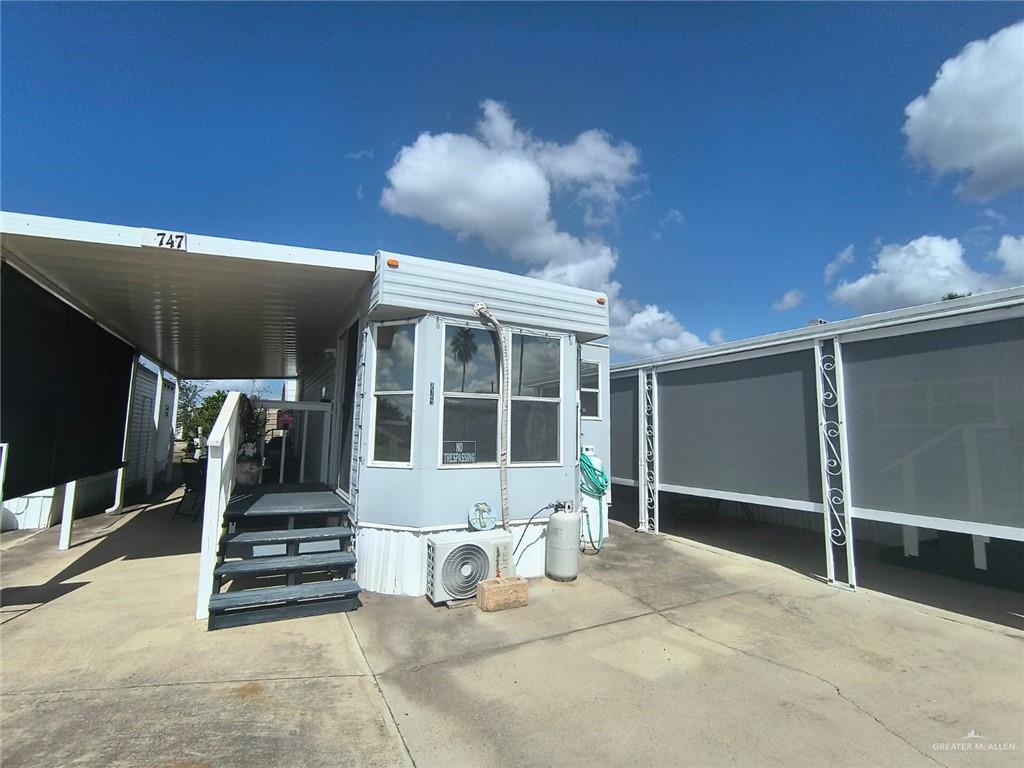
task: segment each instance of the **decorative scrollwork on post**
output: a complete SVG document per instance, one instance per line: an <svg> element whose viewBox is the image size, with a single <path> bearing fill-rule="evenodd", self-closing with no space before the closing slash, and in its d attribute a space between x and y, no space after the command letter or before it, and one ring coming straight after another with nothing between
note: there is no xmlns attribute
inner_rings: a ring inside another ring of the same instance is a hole
<svg viewBox="0 0 1024 768"><path fill-rule="evenodd" d="M840 434L838 389L836 379L836 361L834 355L822 353L820 357L819 371L820 381L821 435L823 449L823 478L824 504L827 515L826 523L830 540L837 546L843 546L847 543L844 513L845 495L843 489L843 456L841 448Z"/></svg>
<svg viewBox="0 0 1024 768"><path fill-rule="evenodd" d="M640 422L639 426L640 438L640 525L638 529L643 532L659 533L658 510L657 433L657 385L655 372L649 369L640 371Z"/></svg>

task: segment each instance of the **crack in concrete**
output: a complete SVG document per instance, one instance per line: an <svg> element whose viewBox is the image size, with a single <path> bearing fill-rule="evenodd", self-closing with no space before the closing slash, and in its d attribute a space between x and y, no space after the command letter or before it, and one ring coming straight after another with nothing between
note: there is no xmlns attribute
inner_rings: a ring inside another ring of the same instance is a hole
<svg viewBox="0 0 1024 768"><path fill-rule="evenodd" d="M378 691L402 743L403 748L413 768L417 768L417 763L411 752L410 748L384 691L365 651L350 617L346 614L346 621L359 649L367 669L372 677L375 689Z"/></svg>
<svg viewBox="0 0 1024 768"><path fill-rule="evenodd" d="M398 665L384 669L374 675L385 675L397 671L417 672L429 668L453 662L459 662L472 658L477 658L523 647L535 643L563 638L575 634L651 616L663 612L713 601L749 592L781 582L760 585L756 588L742 589L727 593L692 600L659 609L655 608L641 599L628 594L613 585L596 578L588 574L588 578L618 591L629 598L646 607L648 610L604 622L596 623L559 632L474 651L468 651L456 657L447 657L422 664L407 666ZM371 664L367 658L368 667Z"/></svg>
<svg viewBox="0 0 1024 768"><path fill-rule="evenodd" d="M832 688L839 697L854 707L857 711L870 718L889 733L926 758L937 764L946 768L946 765L922 750L902 735L891 728L879 718L850 697L842 692L839 686L827 679L813 672L778 661L746 650L700 632L660 612L656 612L664 619L670 623L704 640L724 647L753 659L790 671L810 677Z"/></svg>

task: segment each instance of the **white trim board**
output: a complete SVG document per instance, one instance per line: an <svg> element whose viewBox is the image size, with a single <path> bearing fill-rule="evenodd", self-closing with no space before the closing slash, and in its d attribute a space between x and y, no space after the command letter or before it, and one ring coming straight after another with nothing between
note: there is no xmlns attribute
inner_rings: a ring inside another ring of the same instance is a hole
<svg viewBox="0 0 1024 768"><path fill-rule="evenodd" d="M1019 541L1024 541L1024 527L1016 527L962 520L948 519L919 515L900 513L853 506L851 512L854 518L945 531Z"/></svg>
<svg viewBox="0 0 1024 768"><path fill-rule="evenodd" d="M1017 527L893 512L853 506L850 513L853 518L893 524L1019 541L1024 541L1024 527ZM823 514L823 507L821 503L764 496L660 483L658 490L708 498L713 498ZM635 481L612 477L612 483L636 487Z"/></svg>
<svg viewBox="0 0 1024 768"><path fill-rule="evenodd" d="M765 496L735 492L659 483L658 490L694 496L711 498L776 507L823 514L823 505L819 502L814 502Z"/></svg>
<svg viewBox="0 0 1024 768"><path fill-rule="evenodd" d="M818 338L838 338L843 342L929 331L1012 318L1024 317L1024 287L1017 287L956 300L906 308L796 329L708 347L673 355L641 359L611 366L611 376L623 376L642 368L665 369L669 366L695 361L710 363L759 356L758 350L780 351L785 347L798 347L802 344L810 348Z"/></svg>
<svg viewBox="0 0 1024 768"><path fill-rule="evenodd" d="M188 233L180 233L186 235L186 253L277 262L291 264L337 268L372 273L375 269L375 257L371 255L233 239ZM149 236L155 229L74 220L4 211L0 211L0 231L4 234L130 247L155 247L148 244Z"/></svg>

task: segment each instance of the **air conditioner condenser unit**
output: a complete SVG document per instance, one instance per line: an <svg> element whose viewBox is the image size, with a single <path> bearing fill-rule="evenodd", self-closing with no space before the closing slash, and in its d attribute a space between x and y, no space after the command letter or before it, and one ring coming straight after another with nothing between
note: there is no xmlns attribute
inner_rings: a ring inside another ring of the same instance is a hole
<svg viewBox="0 0 1024 768"><path fill-rule="evenodd" d="M495 577L499 570L502 576L513 576L512 553L512 534L503 530L477 532L449 532L430 535L427 540L426 575L426 595L435 604L470 598L476 594L478 582Z"/></svg>

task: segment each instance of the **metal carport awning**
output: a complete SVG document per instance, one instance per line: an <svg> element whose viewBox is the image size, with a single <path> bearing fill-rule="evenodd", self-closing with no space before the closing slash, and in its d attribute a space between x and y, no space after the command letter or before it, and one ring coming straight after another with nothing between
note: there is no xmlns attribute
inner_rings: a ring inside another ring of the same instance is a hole
<svg viewBox="0 0 1024 768"><path fill-rule="evenodd" d="M297 376L301 362L327 345L374 271L374 256L260 243L173 232L0 212L0 244L5 260L182 378L280 378Z"/></svg>

